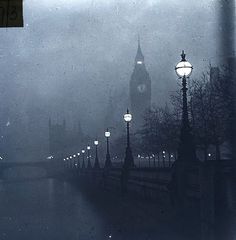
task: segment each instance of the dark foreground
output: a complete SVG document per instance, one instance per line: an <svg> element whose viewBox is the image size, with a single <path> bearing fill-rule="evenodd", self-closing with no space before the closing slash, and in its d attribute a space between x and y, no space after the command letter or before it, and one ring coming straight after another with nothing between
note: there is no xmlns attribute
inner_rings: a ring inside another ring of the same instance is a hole
<svg viewBox="0 0 236 240"><path fill-rule="evenodd" d="M107 239L122 240L184 240L190 238L184 234L176 219L168 213L170 211L156 202L145 201L134 198L126 198L122 197L117 193L97 189L95 190L82 188L77 184L59 180L51 179L39 179L32 181L24 181L0 182L0 239L3 240L59 240L85 240L90 239L103 240ZM194 239L192 235L190 239Z"/></svg>

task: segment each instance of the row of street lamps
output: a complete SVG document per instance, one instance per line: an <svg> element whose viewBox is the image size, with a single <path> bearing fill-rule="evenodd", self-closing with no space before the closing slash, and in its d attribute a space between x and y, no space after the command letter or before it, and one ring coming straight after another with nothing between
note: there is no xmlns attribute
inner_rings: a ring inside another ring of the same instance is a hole
<svg viewBox="0 0 236 240"><path fill-rule="evenodd" d="M130 144L130 134L129 130L130 126L130 123L132 119L132 115L127 108L127 112L124 115L124 121L126 122L127 126L127 140L126 153L124 163L124 167L127 168L134 167L134 161ZM105 132L106 142L106 153L105 168L111 168L112 164L110 154L109 137L110 139L111 134L108 128L107 128ZM73 165L77 168L81 167L80 166L79 161L80 153L79 153L63 158L64 162L68 162L67 166L72 167ZM99 169L100 165L98 155L98 148L99 142L97 139L94 141L95 149L95 157L94 168ZM87 149L87 154L88 152L87 160L88 158L87 168L92 168L91 160L91 156L90 152L91 148L88 144ZM83 148L81 151L83 159L82 160L82 168L85 168L85 151ZM78 160L76 163L76 158L78 158Z"/></svg>
<svg viewBox="0 0 236 240"><path fill-rule="evenodd" d="M176 65L175 70L177 75L182 81L183 102L182 115L182 123L180 137L180 141L178 151L178 162L191 162L197 160L196 155L194 143L193 138L190 127L188 114L187 97L187 80L192 73L193 67L186 59L186 55L183 50L181 56L181 61ZM130 123L132 120L132 116L128 109L124 116L124 120L127 125L127 142L123 167L126 168L131 168L135 166L130 143ZM105 132L107 153L106 153L105 168L111 168L112 164L110 156L109 143L109 139L111 135L110 131L107 129ZM97 139L94 142L96 153L95 159L94 168L100 168L98 157L98 145L99 143ZM91 147L87 145L88 157L88 162L87 167L92 168L90 151ZM80 153L75 154L75 155L64 158L64 161L72 160L72 159L80 156ZM85 152L84 148L81 152L83 157L82 168L85 168L85 161L84 156ZM78 162L76 166L80 167Z"/></svg>

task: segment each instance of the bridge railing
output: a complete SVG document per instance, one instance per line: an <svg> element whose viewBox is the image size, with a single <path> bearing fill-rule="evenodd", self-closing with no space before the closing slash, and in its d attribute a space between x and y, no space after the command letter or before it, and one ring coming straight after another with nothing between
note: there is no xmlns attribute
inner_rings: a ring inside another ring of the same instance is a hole
<svg viewBox="0 0 236 240"><path fill-rule="evenodd" d="M170 168L134 168L126 169L119 167L115 167L108 169L90 169L86 168L82 169L77 169L76 171L79 178L87 179L83 182L90 182L92 181L94 185L98 184L101 185L107 189L113 190L117 190L122 192L125 184L126 190L129 192L134 192L146 197L150 196L154 197L157 192L163 192L168 193L168 184L171 179L171 173Z"/></svg>
<svg viewBox="0 0 236 240"><path fill-rule="evenodd" d="M142 195L148 194L152 196L159 195L161 191L164 194L169 194L172 189L171 184L173 176L173 173L175 170L169 167L149 168L150 167L137 168L137 167L128 169L128 171L121 167L112 167L114 168L106 169L102 168L98 169L90 168L78 169L74 170L77 176L86 178L90 177L94 182L99 183L104 186L110 189L118 189L122 191L122 188L125 182L127 191L134 192L138 193ZM211 176L207 176L202 176L203 169L208 169L203 173L206 175L211 175L216 173L217 169L221 171L222 174L226 174L231 170L232 161L208 161L200 164L196 167L188 171L185 175L185 197L190 201L200 201L202 194L203 185L206 178ZM213 174L211 169L215 169Z"/></svg>

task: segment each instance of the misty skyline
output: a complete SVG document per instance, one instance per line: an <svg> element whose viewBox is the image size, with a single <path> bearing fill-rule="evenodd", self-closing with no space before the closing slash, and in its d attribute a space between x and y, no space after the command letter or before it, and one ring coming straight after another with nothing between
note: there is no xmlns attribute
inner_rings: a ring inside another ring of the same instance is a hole
<svg viewBox="0 0 236 240"><path fill-rule="evenodd" d="M178 82L174 70L174 66L180 59L180 54L182 49L186 50L188 60L194 65L193 79L199 76L202 71L206 70L210 62L214 65L219 54L217 47L217 20L216 1L161 1L74 1L46 1L24 0L24 28L14 29L0 29L0 40L2 44L0 48L1 84L0 99L3 104L0 108L2 125L8 121L12 122L16 119L32 124L32 130L36 121L37 128L43 128L40 137L46 139L48 118L74 120L80 120L84 131L90 134L98 128L103 128L103 122L106 115L108 102L110 95L114 97L113 102L114 106L119 105L116 114L121 115L120 119L122 123L123 106L128 106L128 87L134 64L134 59L136 54L138 33L140 35L142 51L145 57L145 63L152 81L152 102L158 105L164 105L172 91L177 90ZM96 119L92 118L96 114ZM93 124L93 128L88 127Z"/></svg>

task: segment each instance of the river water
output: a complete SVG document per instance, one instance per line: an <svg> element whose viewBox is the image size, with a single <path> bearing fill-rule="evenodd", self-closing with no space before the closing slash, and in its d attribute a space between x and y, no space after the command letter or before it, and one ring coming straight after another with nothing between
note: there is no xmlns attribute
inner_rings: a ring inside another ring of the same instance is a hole
<svg viewBox="0 0 236 240"><path fill-rule="evenodd" d="M77 184L61 180L51 179L43 178L45 179L18 181L0 181L0 240L86 240L94 239L99 240L111 239L128 240L145 240L149 239L164 240L184 240L183 236L179 236L173 231L169 221L169 216L161 206L154 202L142 203L144 202L125 199L118 195L105 190L87 191L81 190Z"/></svg>

